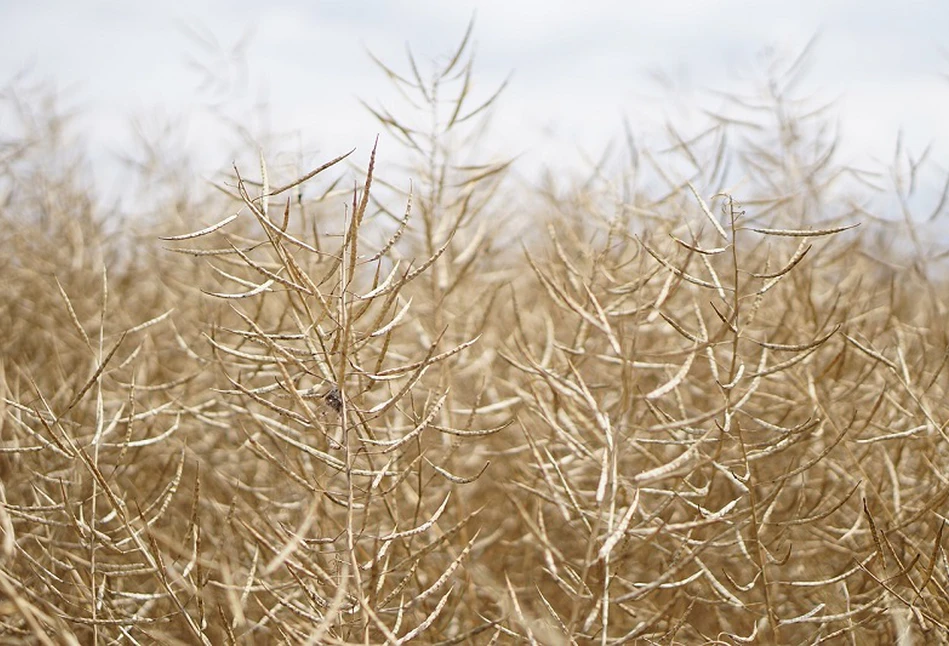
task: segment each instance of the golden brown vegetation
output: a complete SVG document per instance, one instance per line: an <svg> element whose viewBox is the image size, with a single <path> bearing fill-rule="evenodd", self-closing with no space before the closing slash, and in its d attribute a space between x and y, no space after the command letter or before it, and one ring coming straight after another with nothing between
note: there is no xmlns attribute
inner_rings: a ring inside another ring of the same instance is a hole
<svg viewBox="0 0 949 646"><path fill-rule="evenodd" d="M4 143L0 227L0 633L7 642L66 643L782 643L949 643L949 565L942 543L949 478L946 282L926 233L944 209L941 199L926 222L909 212L922 164L898 152L891 178L900 216L890 223L866 206L886 178L837 167L821 114L791 100L779 76L765 100L734 100L735 112L690 139L670 128L670 149L637 153L619 174L599 169L577 190L543 189L523 240L511 239L523 224L498 196L506 164L463 165L456 156L478 133L479 104L469 105L471 63L465 44L425 82L417 70L388 76L427 110L420 129L378 107L375 114L416 160L415 184L394 206L375 201L374 149L360 187L340 190L342 157L298 178L268 169L239 169L209 193L142 207L165 216L140 235L120 234L83 182L80 159L68 156L60 119L20 103L21 133ZM716 194L737 167L743 180L728 194Z"/></svg>

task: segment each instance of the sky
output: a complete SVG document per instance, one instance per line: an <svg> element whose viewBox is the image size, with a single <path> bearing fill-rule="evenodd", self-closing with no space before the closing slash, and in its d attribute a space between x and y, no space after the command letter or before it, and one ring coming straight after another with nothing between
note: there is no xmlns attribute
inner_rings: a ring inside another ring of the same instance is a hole
<svg viewBox="0 0 949 646"><path fill-rule="evenodd" d="M0 87L38 81L54 88L64 106L75 109L94 164L108 169L135 147L135 132L193 158L200 173L228 167L234 154L220 133L234 120L254 133L273 132L308 159L327 159L352 148L366 156L379 127L358 100L375 106L398 101L398 95L366 52L407 73L405 50L410 45L421 66L450 52L474 19L475 95L487 98L506 79L511 79L493 114L491 136L481 144L489 154L518 154L518 173L531 178L546 166L575 168L623 133L623 119L646 138L683 106L709 105L710 90L745 88L762 79L763 63L774 52L792 59L816 36L803 89L834 101L846 160L889 159L900 131L906 144L917 151L932 142L934 159L945 169L949 147L949 3L943 1L809 0L794 3L739 0L675 1L451 0L308 0L175 2L129 2L117 0L0 0L6 40L0 51ZM379 156L397 155L395 142L383 135ZM0 123L1 136L11 124Z"/></svg>

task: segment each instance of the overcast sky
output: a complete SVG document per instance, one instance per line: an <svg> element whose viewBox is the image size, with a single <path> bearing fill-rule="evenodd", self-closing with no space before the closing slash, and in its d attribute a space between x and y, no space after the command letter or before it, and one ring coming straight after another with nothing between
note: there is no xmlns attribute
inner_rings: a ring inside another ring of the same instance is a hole
<svg viewBox="0 0 949 646"><path fill-rule="evenodd" d="M379 128L359 105L357 97L376 105L397 96L365 53L367 49L399 70L406 70L404 48L410 43L421 63L451 51L475 15L476 91L485 97L509 75L512 81L495 111L493 139L485 146L520 155L521 174L527 176L546 163L570 162L579 146L594 154L611 138L621 134L624 115L640 133L656 128L670 115L656 77L664 74L668 90L682 102L707 100L707 89L746 87L762 73L762 53L772 49L792 56L818 35L805 88L836 99L847 159L891 155L899 129L917 151L931 141L943 169L949 148L949 3L875 0L772 2L737 0L678 1L452 0L343 0L164 2L129 2L117 0L0 0L5 31L0 54L0 77L6 81L26 70L28 79L53 83L68 106L80 109L82 129L97 162L127 149L134 117L153 135L166 120L181 127L169 144L193 151L205 169L227 166L231 152L216 149L212 132L225 116L242 120L255 132L300 133L296 140L307 155L322 159L354 147L366 152ZM256 119L254 109L266 102L268 118ZM380 153L396 145L383 138Z"/></svg>

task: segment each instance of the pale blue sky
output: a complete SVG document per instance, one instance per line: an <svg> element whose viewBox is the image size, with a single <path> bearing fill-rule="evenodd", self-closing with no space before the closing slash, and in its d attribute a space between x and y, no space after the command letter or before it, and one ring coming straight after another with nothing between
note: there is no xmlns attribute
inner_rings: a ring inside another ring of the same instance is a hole
<svg viewBox="0 0 949 646"><path fill-rule="evenodd" d="M669 114L651 74L659 70L672 80L679 100L709 106L706 88L746 88L761 68L760 53L770 46L793 56L814 35L819 34L806 87L828 98L837 97L846 159L891 156L899 128L917 151L932 140L937 160L946 160L949 149L949 2L841 1L766 2L742 0L676 2L528 0L287 1L129 2L118 0L58 0L15 2L0 2L6 31L0 54L0 80L28 69L30 79L51 81L82 114L81 124L97 161L127 148L131 117L142 117L147 129L167 118L188 126L173 143L193 151L206 171L228 165L232 152L218 148L219 117L209 117L212 104L226 115L246 120L256 103L269 103L269 127L282 133L298 132L301 147L318 159L355 147L365 151L379 129L355 98L390 100L396 95L365 54L366 47L401 70L407 42L422 60L446 53L460 39L471 16L476 14L477 89L486 94L511 73L511 84L498 106L490 148L520 155L521 174L529 176L546 163L571 165L579 145L593 153L622 132L622 114L643 134L658 128ZM212 86L188 63L189 57L207 65L224 85ZM218 40L218 49L204 48L185 26ZM234 59L226 55L245 34L247 44ZM382 140L381 154L395 143Z"/></svg>

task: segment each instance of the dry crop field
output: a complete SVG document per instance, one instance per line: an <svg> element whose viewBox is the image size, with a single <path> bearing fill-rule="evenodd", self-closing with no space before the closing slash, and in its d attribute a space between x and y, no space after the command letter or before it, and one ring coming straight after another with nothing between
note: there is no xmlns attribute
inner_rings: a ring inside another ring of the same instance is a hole
<svg viewBox="0 0 949 646"><path fill-rule="evenodd" d="M4 643L581 644L594 643L937 644L949 642L949 564L942 541L949 490L947 283L940 237L946 194L919 195L930 161L898 148L890 169L869 173L839 164L827 114L794 97L794 65L688 136L669 126L667 147L643 151L630 141L620 168L596 167L583 183L512 188L506 163L472 163L484 105L468 96L471 57L466 42L430 74L390 71L389 78L420 105L419 114L396 115L372 103L388 142L414 161L412 183L382 177L383 144L300 171L268 164L269 149L200 191L175 191L175 173L146 178L169 182L121 225L90 189L63 118L39 102L7 92L4 106L19 119L0 156L0 634Z"/></svg>

